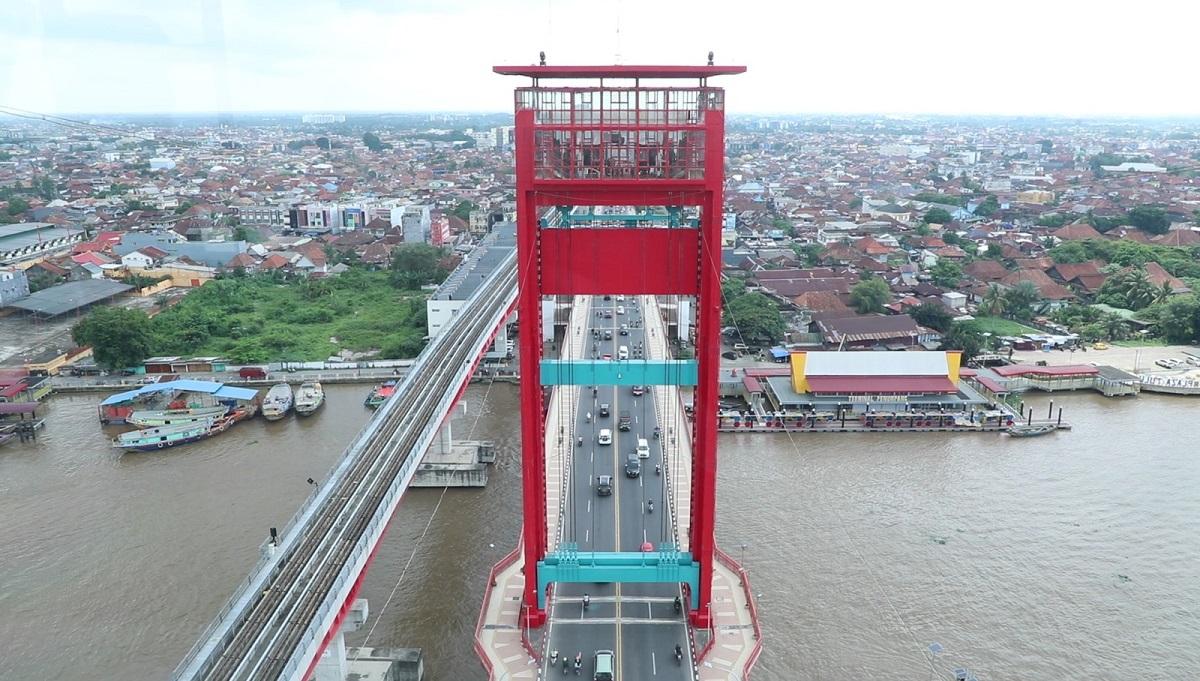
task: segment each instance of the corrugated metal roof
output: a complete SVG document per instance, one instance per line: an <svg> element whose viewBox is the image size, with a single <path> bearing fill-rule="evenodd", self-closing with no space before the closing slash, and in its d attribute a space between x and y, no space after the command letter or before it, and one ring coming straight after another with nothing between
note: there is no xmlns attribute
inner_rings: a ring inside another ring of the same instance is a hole
<svg viewBox="0 0 1200 681"><path fill-rule="evenodd" d="M1029 375L1054 376L1082 376L1100 374L1099 369L1093 366L1085 365L1044 366L1014 365L994 366L993 371L1000 376L1007 377Z"/></svg>
<svg viewBox="0 0 1200 681"><path fill-rule="evenodd" d="M33 413L41 405L36 402L0 402L0 414L22 414Z"/></svg>
<svg viewBox="0 0 1200 681"><path fill-rule="evenodd" d="M805 364L805 374L810 378L817 376L929 376L946 377L949 373L945 352L808 352Z"/></svg>
<svg viewBox="0 0 1200 681"><path fill-rule="evenodd" d="M212 394L222 389L224 384L218 382L189 379L182 379L174 381L152 384L133 390L112 395L101 402L101 407L131 401L137 396L154 393L175 391L199 392Z"/></svg>
<svg viewBox="0 0 1200 681"><path fill-rule="evenodd" d="M217 391L213 395L219 398L226 398L238 400L250 400L256 398L259 392L257 389L244 388L232 386L224 386Z"/></svg>

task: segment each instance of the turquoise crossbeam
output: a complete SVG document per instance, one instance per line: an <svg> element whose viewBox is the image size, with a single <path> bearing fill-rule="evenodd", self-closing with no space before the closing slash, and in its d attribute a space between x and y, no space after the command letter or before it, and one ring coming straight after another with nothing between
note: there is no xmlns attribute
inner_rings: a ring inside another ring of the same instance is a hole
<svg viewBox="0 0 1200 681"><path fill-rule="evenodd" d="M576 550L573 544L563 544L561 548L538 563L538 607L545 609L545 597L548 586L553 583L689 583L693 609L699 608L699 565L688 552L675 551L673 545L662 545L661 550L635 553L613 552L581 552Z"/></svg>
<svg viewBox="0 0 1200 681"><path fill-rule="evenodd" d="M624 360L563 360L545 359L540 361L541 381L543 386L566 385L660 385L693 386L698 383L698 363L694 360L650 360L646 359Z"/></svg>

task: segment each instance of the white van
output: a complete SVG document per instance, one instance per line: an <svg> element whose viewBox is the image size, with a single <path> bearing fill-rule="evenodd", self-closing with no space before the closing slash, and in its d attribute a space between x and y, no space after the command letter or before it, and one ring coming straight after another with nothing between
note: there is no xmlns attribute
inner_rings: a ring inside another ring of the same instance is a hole
<svg viewBox="0 0 1200 681"><path fill-rule="evenodd" d="M629 358L629 350L627 346L623 345L618 347L617 360L625 360Z"/></svg>
<svg viewBox="0 0 1200 681"><path fill-rule="evenodd" d="M598 445L611 445L613 440L612 439L612 431L609 429L600 429L598 436Z"/></svg>
<svg viewBox="0 0 1200 681"><path fill-rule="evenodd" d="M643 438L639 438L637 441L636 453L639 458L646 459L650 457L650 447L648 441Z"/></svg>

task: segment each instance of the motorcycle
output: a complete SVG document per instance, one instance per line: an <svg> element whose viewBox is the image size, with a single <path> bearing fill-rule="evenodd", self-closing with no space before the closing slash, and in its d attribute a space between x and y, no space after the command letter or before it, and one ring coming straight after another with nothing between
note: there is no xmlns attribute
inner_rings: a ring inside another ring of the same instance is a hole
<svg viewBox="0 0 1200 681"><path fill-rule="evenodd" d="M676 614L680 613L682 605L681 598L677 596L674 601L674 606Z"/></svg>
<svg viewBox="0 0 1200 681"><path fill-rule="evenodd" d="M590 595L584 594L582 601L583 609L586 611L590 608Z"/></svg>
<svg viewBox="0 0 1200 681"><path fill-rule="evenodd" d="M681 665L682 661L683 653L681 646L677 645L675 648L675 657L677 664Z"/></svg>
<svg viewBox="0 0 1200 681"><path fill-rule="evenodd" d="M647 509L648 507L648 512L652 513L654 509L654 504L653 500L648 500Z"/></svg>
<svg viewBox="0 0 1200 681"><path fill-rule="evenodd" d="M569 670L569 661L564 655L562 662L562 670L563 676L567 674Z"/></svg>
<svg viewBox="0 0 1200 681"><path fill-rule="evenodd" d="M656 464L655 467L655 471L656 475L661 475L661 464Z"/></svg>
<svg viewBox="0 0 1200 681"><path fill-rule="evenodd" d="M557 650L553 650L551 654L550 659L550 666L552 667L557 664L558 656L559 655Z"/></svg>
<svg viewBox="0 0 1200 681"><path fill-rule="evenodd" d="M574 666L575 674L579 676L582 665L582 658L581 653L577 653L574 662Z"/></svg>
<svg viewBox="0 0 1200 681"><path fill-rule="evenodd" d="M578 446L581 447L582 447L583 443L583 438L581 435L578 439Z"/></svg>
<svg viewBox="0 0 1200 681"><path fill-rule="evenodd" d="M653 435L654 439L659 439L660 437L661 431L660 427L656 426L653 431Z"/></svg>

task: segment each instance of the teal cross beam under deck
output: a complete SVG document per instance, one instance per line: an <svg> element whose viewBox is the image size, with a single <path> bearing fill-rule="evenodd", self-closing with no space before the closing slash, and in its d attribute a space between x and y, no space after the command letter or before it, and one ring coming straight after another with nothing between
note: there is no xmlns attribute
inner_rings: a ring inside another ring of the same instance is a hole
<svg viewBox="0 0 1200 681"><path fill-rule="evenodd" d="M603 552L578 552L572 544L562 544L559 551L550 554L538 564L538 608L544 608L546 591L550 583L678 583L685 582L689 584L693 610L699 608L699 565L689 552L677 552L673 544L662 545L658 551L635 553Z"/></svg>
<svg viewBox="0 0 1200 681"><path fill-rule="evenodd" d="M694 360L559 360L545 359L540 362L542 386L563 385L662 385L695 386L698 380L698 363Z"/></svg>

